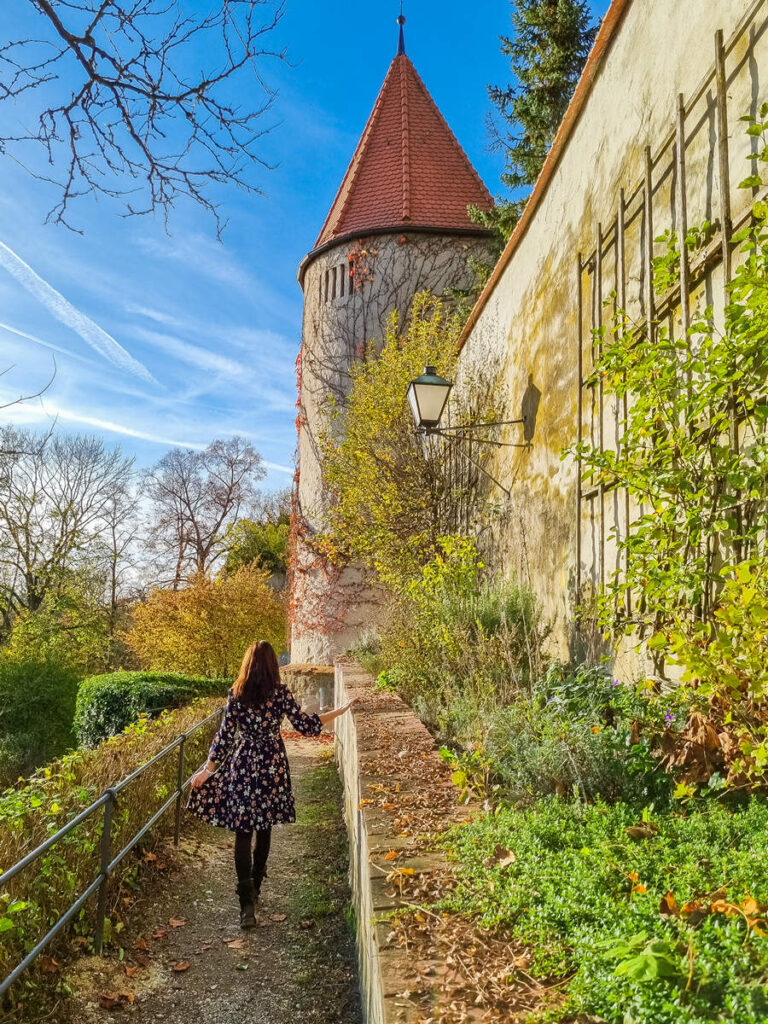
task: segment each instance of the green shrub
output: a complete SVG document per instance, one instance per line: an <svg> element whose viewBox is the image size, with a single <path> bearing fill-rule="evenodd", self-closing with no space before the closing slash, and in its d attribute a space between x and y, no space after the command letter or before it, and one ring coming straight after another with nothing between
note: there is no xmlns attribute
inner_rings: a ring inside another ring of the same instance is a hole
<svg viewBox="0 0 768 1024"><path fill-rule="evenodd" d="M21 775L26 775L51 759L60 756L74 745L73 720L78 681L72 670L50 662L1 659L0 664L0 785L9 785Z"/></svg>
<svg viewBox="0 0 768 1024"><path fill-rule="evenodd" d="M375 677L388 669L383 659L381 649L381 639L377 631L369 631L365 632L355 644L349 650L349 655L357 661L366 672Z"/></svg>
<svg viewBox="0 0 768 1024"><path fill-rule="evenodd" d="M608 801L620 800L642 806L654 800L657 806L668 801L673 790L672 778L660 769L651 749L651 740L637 729L637 722L648 717L653 705L627 686L622 686L601 669L581 666L572 671L561 665L553 665L530 697L522 696L508 706L496 708L485 720L481 743L486 757L494 764L501 792L509 801L521 803L552 794L589 801L598 798Z"/></svg>
<svg viewBox="0 0 768 1024"><path fill-rule="evenodd" d="M541 670L541 645L546 634L533 594L514 580L482 578L483 565L472 541L462 537L445 537L441 538L439 552L397 598L391 619L381 634L381 655L389 683L418 710L428 725L435 726L445 711L458 699L470 700L480 709L509 701L531 684Z"/></svg>
<svg viewBox="0 0 768 1024"><path fill-rule="evenodd" d="M623 803L586 805L550 798L525 811L503 810L452 831L445 841L461 865L458 888L445 900L445 908L479 915L481 925L507 927L532 949L532 973L541 978L569 978L566 1003L547 1019L593 1019L615 1024L701 1024L727 1021L731 1024L763 1024L768 1018L768 946L764 918L768 904L768 805L757 797L733 811L715 802L686 814L639 820L637 811ZM498 846L513 853L501 869Z"/></svg>
<svg viewBox="0 0 768 1024"><path fill-rule="evenodd" d="M178 707L200 696L224 695L231 681L198 677L187 677L171 673L131 671L121 671L87 678L81 684L77 694L74 726L80 744L87 747L119 733L143 715L153 716L165 709Z"/></svg>

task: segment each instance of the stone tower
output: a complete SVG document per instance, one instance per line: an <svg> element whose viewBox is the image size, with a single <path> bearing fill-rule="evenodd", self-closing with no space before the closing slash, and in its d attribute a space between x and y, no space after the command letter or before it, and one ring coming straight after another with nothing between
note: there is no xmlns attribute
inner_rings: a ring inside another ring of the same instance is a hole
<svg viewBox="0 0 768 1024"><path fill-rule="evenodd" d="M414 294L427 288L440 296L449 288L470 287L467 257L485 250L488 234L468 219L467 206L491 207L491 196L445 121L405 52L401 15L399 47L316 244L300 264L298 278L304 294L302 345L299 367L298 463L294 515L291 658L294 663L328 664L376 621L379 605L376 594L358 569L331 567L315 548L314 539L322 528L327 501L316 443L318 432L328 423L329 402L343 402L347 392L349 366L362 355L367 342L381 340L388 315L395 309L405 317Z"/></svg>

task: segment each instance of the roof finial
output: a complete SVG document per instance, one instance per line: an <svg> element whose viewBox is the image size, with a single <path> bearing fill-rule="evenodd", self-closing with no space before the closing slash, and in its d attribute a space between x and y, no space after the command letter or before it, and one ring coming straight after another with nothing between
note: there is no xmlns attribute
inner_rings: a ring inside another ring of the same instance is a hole
<svg viewBox="0 0 768 1024"><path fill-rule="evenodd" d="M403 0L400 0L400 14L397 20L399 27L399 41L397 55L400 56L405 54L404 26L406 21L406 19L403 13Z"/></svg>

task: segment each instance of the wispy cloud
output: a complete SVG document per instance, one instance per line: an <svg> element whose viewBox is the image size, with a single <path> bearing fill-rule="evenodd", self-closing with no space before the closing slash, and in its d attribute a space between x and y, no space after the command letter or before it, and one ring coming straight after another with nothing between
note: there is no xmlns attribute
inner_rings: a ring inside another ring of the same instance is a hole
<svg viewBox="0 0 768 1024"><path fill-rule="evenodd" d="M138 243L142 250L152 257L170 259L192 269L197 273L227 287L249 294L253 293L258 287L258 281L234 258L223 244L199 233L182 234L161 240L148 236L139 238Z"/></svg>
<svg viewBox="0 0 768 1024"><path fill-rule="evenodd" d="M207 446L203 443L177 440L83 413L46 400L38 403L27 402L12 406L4 411L5 418L14 421L40 422L44 420L68 422L90 427L103 431L167 446L189 448L201 451Z"/></svg>
<svg viewBox="0 0 768 1024"><path fill-rule="evenodd" d="M133 357L110 335L97 324L74 306L60 293L41 277L19 256L4 243L0 241L0 264L60 322L74 331L89 345L114 365L151 383L157 383L149 370Z"/></svg>
<svg viewBox="0 0 768 1024"><path fill-rule="evenodd" d="M237 361L171 335L139 327L132 331L136 337L160 349L169 355L199 369L224 374L235 379L248 372L248 368Z"/></svg>

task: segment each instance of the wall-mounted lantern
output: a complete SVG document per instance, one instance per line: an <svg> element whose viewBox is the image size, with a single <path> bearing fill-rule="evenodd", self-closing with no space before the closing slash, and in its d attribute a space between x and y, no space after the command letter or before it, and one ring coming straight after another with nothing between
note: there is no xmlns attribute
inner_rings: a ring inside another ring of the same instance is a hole
<svg viewBox="0 0 768 1024"><path fill-rule="evenodd" d="M429 432L439 427L440 421L451 390L453 386L452 382L438 375L435 366L428 365L424 368L424 373L412 381L408 388L407 394L417 428Z"/></svg>
<svg viewBox="0 0 768 1024"><path fill-rule="evenodd" d="M423 374L411 381L408 388L407 395L417 429L420 434L427 436L437 435L454 442L471 439L474 443L491 445L497 447L529 447L529 443L522 444L498 441L492 438L475 436L474 431L483 431L495 427L526 423L526 417L512 420L487 422L447 427L441 427L440 423L453 385L451 381L439 375L435 366L427 365L424 370ZM510 492L480 464L458 446L457 451L509 496Z"/></svg>

